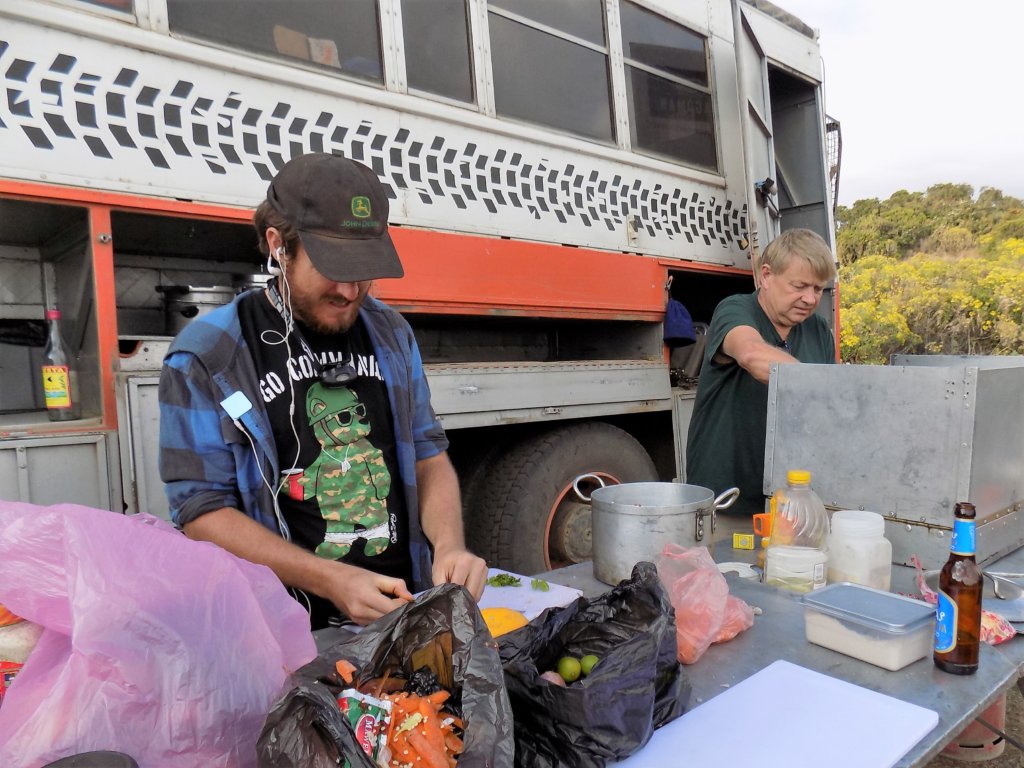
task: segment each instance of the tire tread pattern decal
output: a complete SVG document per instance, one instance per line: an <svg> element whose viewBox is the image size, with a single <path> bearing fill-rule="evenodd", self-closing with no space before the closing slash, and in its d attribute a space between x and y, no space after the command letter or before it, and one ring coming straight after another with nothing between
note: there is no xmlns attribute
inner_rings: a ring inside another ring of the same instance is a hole
<svg viewBox="0 0 1024 768"><path fill-rule="evenodd" d="M497 214L503 207L527 211L536 221L576 222L585 227L621 231L628 217L633 215L649 237L734 249L746 230L746 208L733 202L655 183L647 187L641 179L608 174L571 163L552 165L548 160L502 149L484 151L473 141L460 146L441 136L413 135L407 127L388 132L357 116L323 111L316 115L297 115L291 104L281 101L269 106L247 103L242 93L232 91L213 98L190 80L180 79L169 89L148 85L138 71L124 65L113 78L90 73L72 54L59 53L48 63L15 56L10 41L0 40L0 78L4 91L0 109L0 130L20 130L35 149L51 151L64 141L81 142L95 158L114 161L114 152L137 151L154 167L173 172L176 158L202 158L211 174L226 175L230 168L250 168L267 183L288 158L313 150L343 154L371 166L381 178L391 199L397 198L396 190L407 192L429 206L446 197L460 210Z"/></svg>

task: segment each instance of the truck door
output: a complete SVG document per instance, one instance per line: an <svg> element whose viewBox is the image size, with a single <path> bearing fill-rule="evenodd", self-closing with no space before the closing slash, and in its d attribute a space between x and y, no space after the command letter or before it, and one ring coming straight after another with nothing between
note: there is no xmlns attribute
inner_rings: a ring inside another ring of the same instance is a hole
<svg viewBox="0 0 1024 768"><path fill-rule="evenodd" d="M756 282L760 251L780 232L779 214L775 194L775 159L767 56L747 15L749 11L734 0L733 13L740 115L744 147L745 193L748 205L754 271Z"/></svg>
<svg viewBox="0 0 1024 768"><path fill-rule="evenodd" d="M825 119L822 91L822 75L815 31L778 7L755 8L733 0L733 16L742 130L753 265L756 279L760 252L781 231L802 227L816 232L834 249L834 223L829 172L826 166ZM833 287L829 287L817 311L834 326L835 312Z"/></svg>

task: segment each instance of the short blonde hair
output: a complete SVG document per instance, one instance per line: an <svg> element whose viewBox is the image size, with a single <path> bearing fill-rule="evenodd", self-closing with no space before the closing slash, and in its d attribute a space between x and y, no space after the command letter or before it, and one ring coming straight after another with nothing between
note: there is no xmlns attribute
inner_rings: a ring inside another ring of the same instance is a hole
<svg viewBox="0 0 1024 768"><path fill-rule="evenodd" d="M832 281L837 275L833 254L827 243L816 233L806 228L795 228L783 232L768 244L763 253L762 263L766 265L775 273L784 272L794 258L803 259L821 280Z"/></svg>

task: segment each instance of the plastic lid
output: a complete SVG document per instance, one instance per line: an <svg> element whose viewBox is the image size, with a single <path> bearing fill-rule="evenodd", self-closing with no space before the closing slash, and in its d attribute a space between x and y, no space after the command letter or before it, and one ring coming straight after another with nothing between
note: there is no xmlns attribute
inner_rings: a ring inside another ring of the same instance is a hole
<svg viewBox="0 0 1024 768"><path fill-rule="evenodd" d="M883 517L879 514L874 512L858 510L840 510L833 513L831 520L831 527L832 535L840 534L858 536L884 536L885 523Z"/></svg>
<svg viewBox="0 0 1024 768"><path fill-rule="evenodd" d="M794 469L787 472L787 482L790 484L809 484L811 480L811 473L806 470L798 470Z"/></svg>
<svg viewBox="0 0 1024 768"><path fill-rule="evenodd" d="M56 319L60 319L61 314L59 309L48 309L45 314L46 320Z"/></svg>
<svg viewBox="0 0 1024 768"><path fill-rule="evenodd" d="M935 607L929 603L857 584L840 582L806 594L802 598L802 602L808 607L825 614L888 634L901 635L916 631L935 618Z"/></svg>

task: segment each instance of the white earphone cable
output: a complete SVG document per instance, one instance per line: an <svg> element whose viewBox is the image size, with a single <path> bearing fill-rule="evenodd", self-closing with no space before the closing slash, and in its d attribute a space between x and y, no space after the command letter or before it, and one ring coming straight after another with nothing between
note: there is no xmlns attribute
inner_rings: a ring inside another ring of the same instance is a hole
<svg viewBox="0 0 1024 768"><path fill-rule="evenodd" d="M273 346L284 343L286 351L286 369L292 358L290 339L294 323L291 301L291 291L284 259L287 253L283 247L278 247L275 251L279 266L275 268L271 266L271 257L268 256L268 272L279 277L282 288L284 307L283 317L285 328L283 333L274 329L263 330L260 335L261 340L268 345ZM295 445L295 454L289 468L282 471L282 476L278 486L278 492L284 486L287 476L297 469L300 456L300 442L294 417L296 403L295 382L290 373L287 375L289 392L289 421Z"/></svg>

